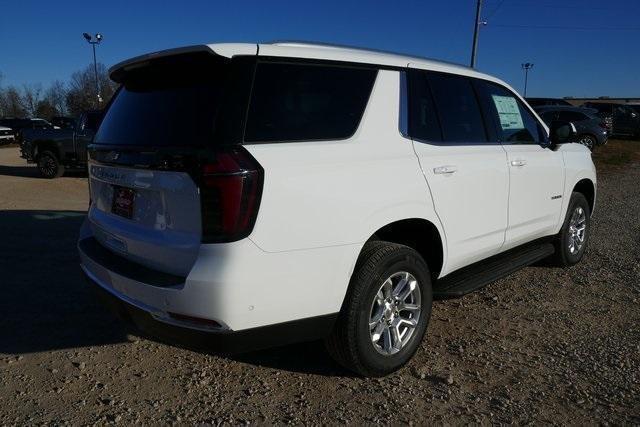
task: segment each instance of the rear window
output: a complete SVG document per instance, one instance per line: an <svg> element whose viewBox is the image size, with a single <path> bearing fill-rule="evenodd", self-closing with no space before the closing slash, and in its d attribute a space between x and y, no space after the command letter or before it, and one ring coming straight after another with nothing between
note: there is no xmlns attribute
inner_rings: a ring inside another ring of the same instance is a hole
<svg viewBox="0 0 640 427"><path fill-rule="evenodd" d="M239 78L243 73L230 71L234 68L231 60L204 52L186 54L153 60L149 63L137 68L133 68L120 77L122 85L107 111L94 140L98 144L136 146L192 146L199 147L212 144L232 141L220 141L215 132L215 120L226 89L235 87L230 82L232 75Z"/></svg>
<svg viewBox="0 0 640 427"><path fill-rule="evenodd" d="M589 119L589 117L582 113L574 111L562 111L559 115L559 119L563 121L577 122L582 121Z"/></svg>
<svg viewBox="0 0 640 427"><path fill-rule="evenodd" d="M328 140L345 139L351 137L356 131L368 101L377 73L376 69L360 68L332 65L259 62L257 66L245 132L245 141L254 143L267 142L284 142L314 140Z"/></svg>

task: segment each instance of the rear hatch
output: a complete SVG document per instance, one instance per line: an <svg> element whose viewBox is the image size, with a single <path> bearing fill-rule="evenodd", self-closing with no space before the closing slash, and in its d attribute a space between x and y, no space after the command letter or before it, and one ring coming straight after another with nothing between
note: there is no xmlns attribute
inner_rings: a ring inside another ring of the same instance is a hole
<svg viewBox="0 0 640 427"><path fill-rule="evenodd" d="M91 201L88 217L95 238L103 246L122 257L158 271L181 276L187 275L196 259L201 242L233 241L248 235L253 225L261 188L262 171L250 155L240 146L242 123L253 70L254 57L224 58L209 50L156 57L128 64L112 73L112 77L121 84L106 112L93 144L89 146L89 177Z"/></svg>

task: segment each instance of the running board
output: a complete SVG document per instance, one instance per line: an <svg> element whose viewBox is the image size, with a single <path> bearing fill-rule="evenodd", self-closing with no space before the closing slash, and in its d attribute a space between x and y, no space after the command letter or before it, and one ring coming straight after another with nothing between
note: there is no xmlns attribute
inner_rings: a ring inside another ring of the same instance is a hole
<svg viewBox="0 0 640 427"><path fill-rule="evenodd" d="M554 246L550 243L539 243L511 250L463 268L437 280L433 288L433 295L435 299L444 299L457 298L482 288L523 268L554 254Z"/></svg>

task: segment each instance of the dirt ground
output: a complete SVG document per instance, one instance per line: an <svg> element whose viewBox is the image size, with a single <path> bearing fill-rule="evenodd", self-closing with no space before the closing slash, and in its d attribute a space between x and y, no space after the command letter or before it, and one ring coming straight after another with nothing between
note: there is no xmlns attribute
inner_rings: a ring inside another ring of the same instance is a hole
<svg viewBox="0 0 640 427"><path fill-rule="evenodd" d="M364 379L352 376L334 363L318 343L295 345L228 358L166 345L137 336L101 306L81 276L75 248L77 233L88 203L86 178L79 176L48 180L38 178L34 169L19 158L17 148L0 149L0 425L25 424L92 424L119 423L238 424L252 423L332 424L341 423L428 424L499 423L640 424L640 179L639 142L612 142L596 155L599 170L598 197L589 249L582 263L568 270L532 266L462 299L435 303L427 337L413 361L398 373L382 379Z"/></svg>

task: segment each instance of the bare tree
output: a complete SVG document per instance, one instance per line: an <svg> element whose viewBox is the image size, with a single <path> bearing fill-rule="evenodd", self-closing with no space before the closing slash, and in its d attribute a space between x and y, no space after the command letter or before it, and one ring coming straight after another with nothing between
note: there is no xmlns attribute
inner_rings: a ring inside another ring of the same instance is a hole
<svg viewBox="0 0 640 427"><path fill-rule="evenodd" d="M52 106L56 111L57 115L62 116L66 114L66 96L67 92L65 86L63 82L59 80L55 80L48 89L46 93L45 97Z"/></svg>
<svg viewBox="0 0 640 427"><path fill-rule="evenodd" d="M27 85L23 85L23 90L22 101L24 109L30 117L37 117L37 107L41 100L42 88L42 84L37 84Z"/></svg>
<svg viewBox="0 0 640 427"><path fill-rule="evenodd" d="M80 71L73 73L69 85L69 89L66 96L66 105L69 113L76 115L86 110L99 109L103 108L110 99L115 91L116 85L109 79L106 67L102 64L98 64L98 78L101 97L103 101L99 103L96 93L94 71L91 65Z"/></svg>
<svg viewBox="0 0 640 427"><path fill-rule="evenodd" d="M102 102L98 101L96 94L95 81L93 65L88 66L81 70L73 73L68 84L56 79L44 92L41 84L34 84L26 85L20 90L13 86L4 87L0 85L0 117L41 117L48 118L65 115L78 116L82 111L105 108L118 86L109 79L106 67L102 64L97 64L98 80ZM0 84L4 76L0 72Z"/></svg>
<svg viewBox="0 0 640 427"><path fill-rule="evenodd" d="M65 105L66 101L66 90L64 84L60 80L55 80L46 91L42 99L37 103L36 112L37 117L51 118L55 116L61 116L65 115L66 111Z"/></svg>
<svg viewBox="0 0 640 427"><path fill-rule="evenodd" d="M23 101L20 92L13 86L8 86L10 87L0 89L0 109L3 116L21 118L25 117L27 114L23 106Z"/></svg>

